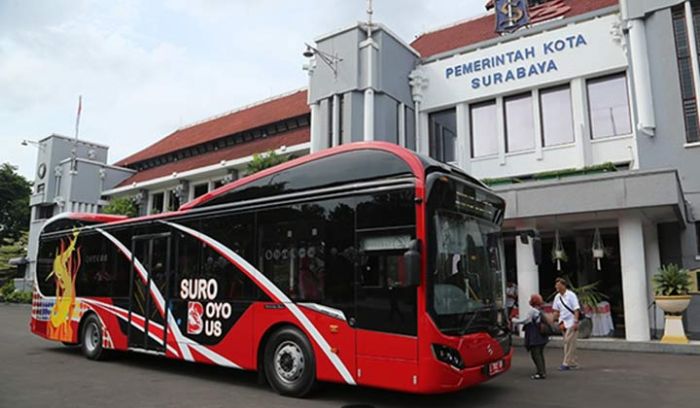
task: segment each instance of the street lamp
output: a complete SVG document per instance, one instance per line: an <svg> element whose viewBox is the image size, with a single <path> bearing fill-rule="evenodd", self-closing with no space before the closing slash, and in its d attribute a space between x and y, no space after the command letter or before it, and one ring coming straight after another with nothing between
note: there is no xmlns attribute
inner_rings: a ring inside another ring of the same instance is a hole
<svg viewBox="0 0 700 408"><path fill-rule="evenodd" d="M318 56L320 60L326 64L332 71L335 77L337 76L338 66L338 62L344 60L336 55L327 53L316 48L312 46L305 42L306 48L302 55L306 58L311 58L315 56Z"/></svg>
<svg viewBox="0 0 700 408"><path fill-rule="evenodd" d="M44 150L45 147L43 143L40 143L35 141L24 139L21 143L22 146L26 146L31 145L36 147L42 150Z"/></svg>

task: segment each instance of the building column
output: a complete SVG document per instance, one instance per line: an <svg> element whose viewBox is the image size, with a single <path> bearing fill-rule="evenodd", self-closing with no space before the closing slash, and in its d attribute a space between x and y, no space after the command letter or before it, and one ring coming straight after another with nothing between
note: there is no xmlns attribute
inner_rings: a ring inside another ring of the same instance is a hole
<svg viewBox="0 0 700 408"><path fill-rule="evenodd" d="M534 258L532 241L528 236L526 245L522 243L520 237L516 237L516 258L517 280L519 313L521 317L525 315L530 308L529 303L529 299L532 294L539 293L539 271Z"/></svg>
<svg viewBox="0 0 700 408"><path fill-rule="evenodd" d="M652 277L656 274L661 265L658 238L658 225L654 223L644 224L644 242L645 256L646 276L647 282L651 282ZM664 326L664 312L659 308L650 308L648 313L650 321L650 327L655 330L661 330ZM654 298L654 290L653 285L648 285L648 293L647 302L649 305Z"/></svg>
<svg viewBox="0 0 700 408"><path fill-rule="evenodd" d="M319 102L310 104L311 117L310 130L311 152L312 153L322 150L321 144L322 140L321 129L321 113Z"/></svg>
<svg viewBox="0 0 700 408"><path fill-rule="evenodd" d="M626 338L629 341L650 341L649 317L647 311L648 286L647 282L645 249L643 223L640 215L635 213L623 213L619 220L620 253L623 293L623 298Z"/></svg>

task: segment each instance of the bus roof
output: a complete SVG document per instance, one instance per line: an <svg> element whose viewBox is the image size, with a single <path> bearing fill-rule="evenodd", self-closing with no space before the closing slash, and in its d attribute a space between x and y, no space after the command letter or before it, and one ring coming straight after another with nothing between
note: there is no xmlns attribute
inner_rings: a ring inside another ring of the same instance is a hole
<svg viewBox="0 0 700 408"><path fill-rule="evenodd" d="M321 187L324 181L331 180L335 177L344 177L343 182L349 182L376 177L412 176L423 182L427 173L431 171L438 171L454 174L483 189L490 190L485 185L456 167L433 159L392 143L384 142L357 142L328 149L292 160L236 180L182 205L177 211L168 212L131 218L117 215L82 213L63 213L45 222L43 233L57 229L48 226L61 220L68 219L89 224L122 224L131 222L165 218L179 215L194 209L215 205L226 197L240 194L253 188L269 187L272 181L279 182L285 172L295 171L297 176L302 171L307 171L306 188L311 189ZM328 163L324 169L318 166L323 162Z"/></svg>

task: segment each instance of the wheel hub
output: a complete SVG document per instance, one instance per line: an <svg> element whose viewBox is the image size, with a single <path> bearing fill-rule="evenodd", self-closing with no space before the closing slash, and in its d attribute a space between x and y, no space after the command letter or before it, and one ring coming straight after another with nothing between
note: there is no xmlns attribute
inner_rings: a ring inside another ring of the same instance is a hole
<svg viewBox="0 0 700 408"><path fill-rule="evenodd" d="M278 346L274 355L274 360L275 370L279 378L283 381L289 383L295 382L300 378L304 371L305 365L304 355L300 348L296 343L289 341L285 341Z"/></svg>

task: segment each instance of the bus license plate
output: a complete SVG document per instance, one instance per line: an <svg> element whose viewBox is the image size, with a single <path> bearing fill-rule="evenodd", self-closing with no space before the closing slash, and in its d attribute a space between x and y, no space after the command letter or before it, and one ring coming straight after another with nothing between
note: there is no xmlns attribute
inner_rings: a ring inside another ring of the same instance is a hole
<svg viewBox="0 0 700 408"><path fill-rule="evenodd" d="M505 364L504 360L497 360L499 361L491 362L489 365L489 376L493 376L502 372L505 370Z"/></svg>

